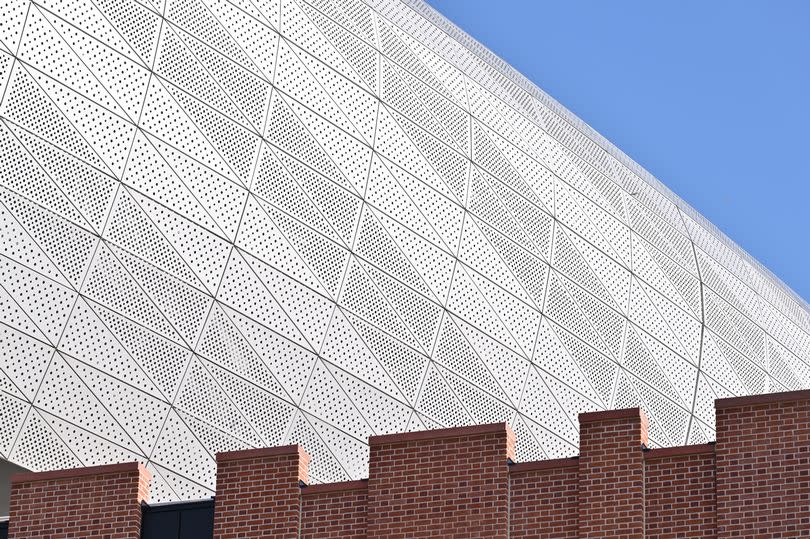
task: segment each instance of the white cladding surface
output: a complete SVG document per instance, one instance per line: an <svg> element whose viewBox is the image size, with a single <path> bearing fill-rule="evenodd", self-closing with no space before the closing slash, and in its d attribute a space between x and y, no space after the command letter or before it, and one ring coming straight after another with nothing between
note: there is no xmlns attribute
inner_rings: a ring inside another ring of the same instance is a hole
<svg viewBox="0 0 810 539"><path fill-rule="evenodd" d="M807 387L810 382L810 317L805 304L704 220L597 135L424 5L386 0L83 0L1 1L0 50L0 265L0 456L36 471L139 459L154 472L154 500L209 496L214 482L216 451L301 442L312 455L314 481L357 479L366 474L368 435L508 420L518 435L521 461L576 454L578 411L642 405L652 419L651 438L660 446L713 440L714 398Z"/></svg>

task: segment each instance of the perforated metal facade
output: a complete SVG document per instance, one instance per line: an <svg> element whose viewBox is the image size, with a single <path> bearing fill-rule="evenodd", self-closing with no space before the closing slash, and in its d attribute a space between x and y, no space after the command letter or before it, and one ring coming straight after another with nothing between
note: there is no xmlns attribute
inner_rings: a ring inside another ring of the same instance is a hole
<svg viewBox="0 0 810 539"><path fill-rule="evenodd" d="M651 440L661 446L713 440L714 398L806 387L810 384L810 318L806 304L652 177L571 114L422 3L385 0L38 0L0 1L0 223L0 385L0 455L33 471L141 459L154 474L153 501L209 496L214 482L215 451L301 442L313 456L312 480L333 481L365 476L368 435L508 420L518 435L520 461L576 454L578 412L641 405L651 417Z"/></svg>

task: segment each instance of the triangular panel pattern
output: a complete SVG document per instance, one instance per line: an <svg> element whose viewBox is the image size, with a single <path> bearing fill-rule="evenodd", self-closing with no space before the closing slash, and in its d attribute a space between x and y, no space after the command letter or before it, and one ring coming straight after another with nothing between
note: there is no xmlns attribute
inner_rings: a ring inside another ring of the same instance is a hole
<svg viewBox="0 0 810 539"><path fill-rule="evenodd" d="M525 78L419 0L16 1L3 3L0 26L0 456L36 471L139 459L154 473L153 501L212 496L217 451L300 442L313 457L312 481L335 481L365 477L369 435L505 421L518 433L519 461L576 454L579 412L640 405L650 415L653 445L704 443L714 438L714 398L810 387L810 311L806 303L658 181Z"/></svg>

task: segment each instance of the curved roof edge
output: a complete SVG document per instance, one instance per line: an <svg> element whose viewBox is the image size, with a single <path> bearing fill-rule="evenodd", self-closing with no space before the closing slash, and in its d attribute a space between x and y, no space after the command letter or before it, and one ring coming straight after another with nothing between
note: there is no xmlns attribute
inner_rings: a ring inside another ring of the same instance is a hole
<svg viewBox="0 0 810 539"><path fill-rule="evenodd" d="M535 98L622 164L632 173L656 190L677 208L712 234L724 245L773 282L802 308L810 318L810 303L792 289L760 262L731 239L715 225L676 194L649 172L612 143L505 61L422 0L399 0L405 5L431 23L438 27L454 40L530 95ZM379 0L363 0L372 6L379 4Z"/></svg>

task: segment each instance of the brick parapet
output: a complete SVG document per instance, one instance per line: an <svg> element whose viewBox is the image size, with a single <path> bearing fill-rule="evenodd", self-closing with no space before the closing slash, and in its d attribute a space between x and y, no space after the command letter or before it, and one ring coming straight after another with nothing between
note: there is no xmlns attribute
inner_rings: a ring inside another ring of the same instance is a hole
<svg viewBox="0 0 810 539"><path fill-rule="evenodd" d="M578 537L579 463L577 459L556 459L549 461L539 461L516 464L510 467L510 539L573 539Z"/></svg>
<svg viewBox="0 0 810 539"><path fill-rule="evenodd" d="M715 456L713 445L704 445L657 449L645 453L645 500L646 538L651 539L659 539L679 537L700 538L717 537L716 532Z"/></svg>
<svg viewBox="0 0 810 539"><path fill-rule="evenodd" d="M274 537L280 539L299 539L301 524L301 504L300 485L308 480L309 455L299 446L290 446L221 453L217 453L217 481L214 517L214 539Z"/></svg>
<svg viewBox="0 0 810 539"><path fill-rule="evenodd" d="M314 485L302 489L302 526L301 535L302 539L312 539L365 538L367 533L368 482L364 480L338 483Z"/></svg>
<svg viewBox="0 0 810 539"><path fill-rule="evenodd" d="M65 537L72 537L116 539L139 539L141 534L141 503L148 500L148 493L151 474L138 462L45 472L31 472L16 474L11 477L9 539L31 539Z"/></svg>
<svg viewBox="0 0 810 539"><path fill-rule="evenodd" d="M645 533L644 488L645 471L643 449L648 442L648 420L642 409L618 410L580 414L580 450L578 484L579 538L605 537L605 530L611 530L612 537L633 538L643 538Z"/></svg>
<svg viewBox="0 0 810 539"><path fill-rule="evenodd" d="M717 443L647 450L648 421L639 409L593 412L580 415L580 456L514 464L515 436L505 423L371 437L369 479L307 486L309 457L300 446L288 446L217 454L218 482L214 507L215 539L247 537L330 538L478 537L515 539L609 537L660 539L676 537L716 538L810 536L810 391L717 400ZM141 465L128 464L15 475L13 479L9 538L70 537L140 538L140 503L147 499L149 475Z"/></svg>
<svg viewBox="0 0 810 539"><path fill-rule="evenodd" d="M393 539L417 537L504 538L508 537L509 515L509 460L514 458L515 438L507 424L500 424L373 437L369 441L370 451L368 501L368 537Z"/></svg>
<svg viewBox="0 0 810 539"><path fill-rule="evenodd" d="M728 399L716 402L716 449L717 532L719 538L747 537L788 537L810 536L810 391L795 392Z"/></svg>

